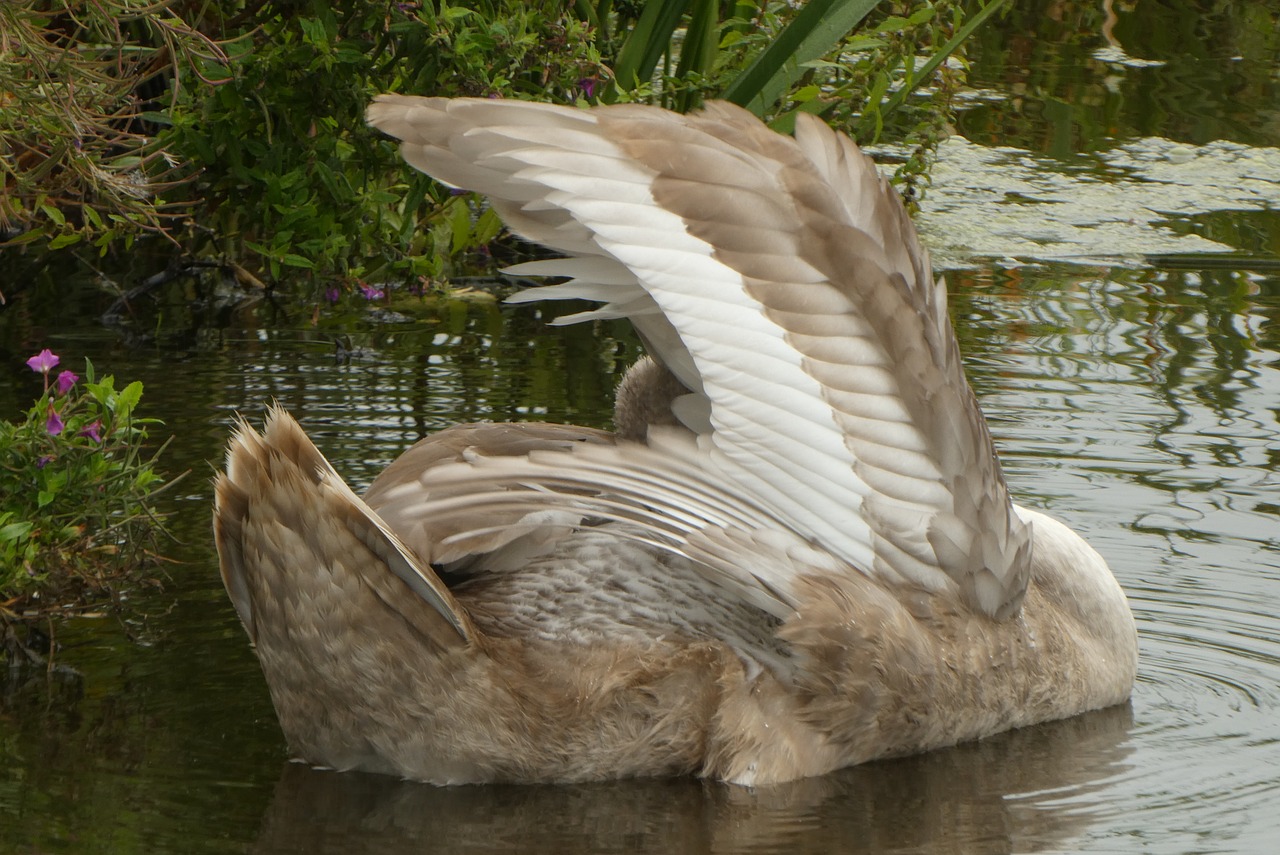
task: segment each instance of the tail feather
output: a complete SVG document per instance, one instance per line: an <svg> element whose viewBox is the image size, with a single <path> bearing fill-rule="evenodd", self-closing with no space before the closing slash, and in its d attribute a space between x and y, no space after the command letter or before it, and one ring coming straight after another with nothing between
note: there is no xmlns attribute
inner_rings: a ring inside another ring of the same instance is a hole
<svg viewBox="0 0 1280 855"><path fill-rule="evenodd" d="M434 572L343 481L290 415L276 406L269 413L262 434L242 420L228 446L226 468L215 480L214 530L224 584L249 637L257 641L259 608L265 601L275 604L300 595L339 573L355 577L383 603L438 647L453 647L473 641L475 635L468 616Z"/></svg>

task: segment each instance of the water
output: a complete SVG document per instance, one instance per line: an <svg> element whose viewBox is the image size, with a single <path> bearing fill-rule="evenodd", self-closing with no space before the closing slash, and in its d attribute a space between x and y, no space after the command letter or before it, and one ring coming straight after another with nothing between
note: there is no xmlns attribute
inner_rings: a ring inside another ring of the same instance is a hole
<svg viewBox="0 0 1280 855"><path fill-rule="evenodd" d="M176 435L167 467L192 472L172 497L178 558L162 588L132 591L125 611L56 622L57 668L0 679L0 850L26 853L524 851L640 852L1272 852L1280 824L1280 482L1280 220L1275 205L1189 196L1184 209L1131 219L1156 241L1186 234L1236 250L1225 257L1172 247L1152 261L1116 245L1076 240L1091 224L1012 191L990 201L1010 239L982 250L995 261L966 255L946 221L944 188L922 218L933 246L950 248L952 309L970 370L1018 500L1066 519L1107 557L1131 597L1141 639L1140 677L1131 705L903 760L877 763L759 793L691 780L624 782L590 786L433 788L374 776L323 773L289 763L258 667L219 583L209 530L210 478L234 411L256 414L273 398L288 406L352 483L361 487L415 438L459 419L541 419L607 426L609 389L639 349L622 326L546 329L534 309L506 310L487 303L446 303L411 324L380 324L367 317L289 312L271 304L189 303L189 282L173 286L122 328L95 322L109 299L76 307L22 300L0 317L0 350L11 370L0 387L3 411L25 405L36 387L20 361L43 346L147 385L142 407ZM972 80L987 93L957 124L975 146L1007 146L1063 193L1079 179L1144 194L1158 178L1117 158L1143 140L1169 140L1195 154L1223 139L1263 156L1280 142L1275 110L1280 37L1264 3L1221 4L1209 15L1176 3L1138 5L1108 22L1105 5L1028 4L985 37ZM1167 147L1149 143L1130 156L1160 165ZM334 336L346 332L355 357L335 359Z"/></svg>

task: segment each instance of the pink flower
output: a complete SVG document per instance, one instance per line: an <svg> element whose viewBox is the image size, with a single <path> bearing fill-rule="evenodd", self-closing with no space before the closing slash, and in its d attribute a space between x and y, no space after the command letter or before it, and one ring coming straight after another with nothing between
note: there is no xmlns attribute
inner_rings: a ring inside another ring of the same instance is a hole
<svg viewBox="0 0 1280 855"><path fill-rule="evenodd" d="M87 437L98 443L102 442L101 430L102 426L100 420L96 420L81 429L78 434L80 437Z"/></svg>
<svg viewBox="0 0 1280 855"><path fill-rule="evenodd" d="M38 354L28 359L27 364L33 371L47 375L51 369L57 366L60 362L60 358L49 350L45 348Z"/></svg>
<svg viewBox="0 0 1280 855"><path fill-rule="evenodd" d="M47 432L52 436L58 436L63 430L65 426L58 412L50 405L47 412L46 427Z"/></svg>
<svg viewBox="0 0 1280 855"><path fill-rule="evenodd" d="M56 384L59 395L65 395L74 385L78 381L79 376L68 370L64 370L57 375Z"/></svg>

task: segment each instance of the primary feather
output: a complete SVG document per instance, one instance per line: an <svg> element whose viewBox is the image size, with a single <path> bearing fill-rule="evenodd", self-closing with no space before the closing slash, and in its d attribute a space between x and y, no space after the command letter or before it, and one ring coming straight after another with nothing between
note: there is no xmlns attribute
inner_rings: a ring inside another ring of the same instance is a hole
<svg viewBox="0 0 1280 855"><path fill-rule="evenodd" d="M572 276L571 283L523 292L520 300L569 297L597 300L634 321L655 357L701 400L693 423L708 467L736 489L765 503L785 527L811 539L861 572L885 574L933 588L954 584L966 600L988 614L1004 616L1016 609L1028 583L1029 533L1014 513L982 415L964 377L941 286L895 193L851 142L808 115L799 116L796 140L775 134L740 109L719 103L692 117L630 106L585 111L541 105L505 109L492 101L381 97L369 108L370 123L401 139L405 160L444 181L483 192L520 235L575 256L519 272Z"/></svg>

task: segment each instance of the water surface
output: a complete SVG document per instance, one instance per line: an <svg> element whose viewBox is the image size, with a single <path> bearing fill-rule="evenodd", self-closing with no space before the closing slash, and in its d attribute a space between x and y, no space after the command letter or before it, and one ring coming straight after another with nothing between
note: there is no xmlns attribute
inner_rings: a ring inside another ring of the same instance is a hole
<svg viewBox="0 0 1280 855"><path fill-rule="evenodd" d="M194 285L179 282L119 325L103 326L90 282L73 314L65 291L11 305L0 318L3 412L24 407L37 387L20 362L43 346L147 385L142 407L176 435L167 466L193 472L171 499L178 544L163 587L131 591L125 610L56 623L55 669L10 673L0 684L0 850L29 853L530 851L535 852L1272 852L1280 825L1280 482L1280 215L1227 183L1214 202L1190 195L1182 209L1128 222L1219 244L1150 258L1140 252L1034 250L1037 235L1077 235L1083 225L1046 199L1029 200L1009 240L955 255L947 284L968 367L1019 501L1062 517L1105 554L1133 601L1142 649L1133 704L904 760L877 763L758 792L690 780L623 782L592 786L435 788L373 776L325 773L290 763L256 662L219 583L209 528L210 478L234 411L257 416L271 399L284 402L357 488L420 436L455 421L542 419L608 426L610 389L639 346L620 324L548 329L535 308L504 309L490 303L444 303L410 323L381 323L374 314L300 311L226 294L193 303ZM1225 141L1261 158L1280 143L1274 70L1280 48L1264 3L1219 4L1212 16L1178 2L1104 11L1116 4L1028 3L983 39L972 78L983 94L957 122L969 145L1005 149L1063 194L1080 181L1138 191L1161 180L1119 158L1167 164L1165 141L1194 153ZM1002 218L1022 200L1006 188L991 204ZM928 236L935 246L963 244L948 230Z"/></svg>

